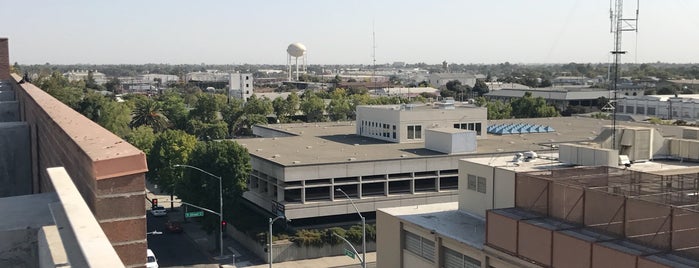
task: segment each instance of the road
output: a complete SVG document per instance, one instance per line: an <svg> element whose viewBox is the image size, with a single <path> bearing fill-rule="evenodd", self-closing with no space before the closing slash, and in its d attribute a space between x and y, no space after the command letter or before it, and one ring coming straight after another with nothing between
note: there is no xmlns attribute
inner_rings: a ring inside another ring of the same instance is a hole
<svg viewBox="0 0 699 268"><path fill-rule="evenodd" d="M167 216L161 217L153 217L148 209L147 214L147 231L150 232L157 230L162 232L162 234L148 234L148 246L155 254L160 267L167 267L190 266L204 264L209 264L214 263L198 248L196 243L183 233L168 233L165 228L165 224L168 218Z"/></svg>

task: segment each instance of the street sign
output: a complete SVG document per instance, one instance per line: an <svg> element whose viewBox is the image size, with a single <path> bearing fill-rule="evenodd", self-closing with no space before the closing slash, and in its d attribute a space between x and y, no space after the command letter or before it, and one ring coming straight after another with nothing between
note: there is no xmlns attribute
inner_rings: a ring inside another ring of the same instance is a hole
<svg viewBox="0 0 699 268"><path fill-rule="evenodd" d="M352 251L345 248L344 250L344 254L349 257L353 259L355 258L355 255L353 251L352 253Z"/></svg>
<svg viewBox="0 0 699 268"><path fill-rule="evenodd" d="M197 211L193 212L189 212L185 213L185 217L188 218L197 217L201 217L205 214L204 213L203 211Z"/></svg>

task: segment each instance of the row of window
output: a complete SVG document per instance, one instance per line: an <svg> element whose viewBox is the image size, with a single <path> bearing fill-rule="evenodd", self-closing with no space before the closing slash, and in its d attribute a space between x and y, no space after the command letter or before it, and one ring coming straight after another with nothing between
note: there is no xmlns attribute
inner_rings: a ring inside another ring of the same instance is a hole
<svg viewBox="0 0 699 268"><path fill-rule="evenodd" d="M454 126L454 128L461 129L472 130L476 131L479 136L481 135L482 124L480 123L456 123L452 126Z"/></svg>
<svg viewBox="0 0 699 268"><path fill-rule="evenodd" d="M407 231L403 231L405 244L404 245L404 249L430 262L435 262L435 242L433 241ZM476 268L481 267L481 262L478 260L462 254L446 247L442 247L444 268Z"/></svg>
<svg viewBox="0 0 699 268"><path fill-rule="evenodd" d="M377 122L370 121L366 121L362 120L360 127L360 136L365 134L371 136L376 136L380 137L396 139L396 126L394 125Z"/></svg>
<svg viewBox="0 0 699 268"><path fill-rule="evenodd" d="M416 139L417 140L422 139L422 126L420 125L408 125L407 128L407 139L412 140L412 139Z"/></svg>
<svg viewBox="0 0 699 268"><path fill-rule="evenodd" d="M643 114L653 116L658 115L656 112L656 107L648 107L638 106L626 106L620 105L618 112L632 114ZM681 107L677 107L672 110L672 116L679 116ZM685 109L681 111L683 117L690 117L689 111ZM665 115L667 112L668 108L664 108L663 110ZM697 118L699 118L699 113L697 113Z"/></svg>
<svg viewBox="0 0 699 268"><path fill-rule="evenodd" d="M476 191L482 193L486 193L486 180L484 177L476 176L468 173L467 178L467 189L470 190Z"/></svg>

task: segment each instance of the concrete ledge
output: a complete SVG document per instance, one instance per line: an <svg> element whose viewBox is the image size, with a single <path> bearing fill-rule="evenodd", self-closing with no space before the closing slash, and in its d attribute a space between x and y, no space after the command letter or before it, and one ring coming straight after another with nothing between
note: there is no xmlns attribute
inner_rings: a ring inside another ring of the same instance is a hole
<svg viewBox="0 0 699 268"><path fill-rule="evenodd" d="M64 243L64 247L70 249L67 254L72 266L77 267L124 267L122 262L87 205L80 195L77 189L63 167L59 167L46 169L49 176L61 203L51 204L51 211Z"/></svg>

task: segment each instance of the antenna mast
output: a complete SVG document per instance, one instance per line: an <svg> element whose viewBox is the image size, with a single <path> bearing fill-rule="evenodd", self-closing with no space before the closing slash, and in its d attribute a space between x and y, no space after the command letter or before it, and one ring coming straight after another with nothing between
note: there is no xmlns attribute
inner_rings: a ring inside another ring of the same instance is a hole
<svg viewBox="0 0 699 268"><path fill-rule="evenodd" d="M373 64L372 79L374 83L374 89L376 89L376 74L375 76L376 70L376 53L375 34L375 23L376 22L372 21L372 48L373 50L372 54L373 60Z"/></svg>
<svg viewBox="0 0 699 268"><path fill-rule="evenodd" d="M610 9L611 31L614 35L614 50L610 52L614 55L613 76L613 83L611 89L613 92L613 98L610 103L609 107L605 106L605 109L612 110L612 149L616 149L616 129L617 111L616 107L617 101L617 91L619 76L619 67L621 55L626 53L626 51L621 51L622 33L626 31L632 31L637 32L638 18L639 13L638 8L640 0L637 0L635 18L631 19L623 19L623 0L615 0L610 0ZM612 1L615 3L612 7Z"/></svg>

